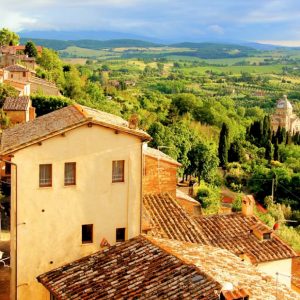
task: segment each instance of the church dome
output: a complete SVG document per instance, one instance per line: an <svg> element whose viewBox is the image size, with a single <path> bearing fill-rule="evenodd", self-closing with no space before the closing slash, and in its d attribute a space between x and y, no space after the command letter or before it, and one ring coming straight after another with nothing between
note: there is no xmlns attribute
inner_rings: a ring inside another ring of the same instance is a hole
<svg viewBox="0 0 300 300"><path fill-rule="evenodd" d="M283 98L278 100L277 103L277 108L279 109L292 110L293 108L291 104L288 100L286 95L284 95Z"/></svg>

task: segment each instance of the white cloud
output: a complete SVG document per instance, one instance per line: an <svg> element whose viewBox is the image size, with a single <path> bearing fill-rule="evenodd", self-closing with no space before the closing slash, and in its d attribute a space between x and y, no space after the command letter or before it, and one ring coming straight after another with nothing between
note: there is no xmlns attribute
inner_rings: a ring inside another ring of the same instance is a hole
<svg viewBox="0 0 300 300"><path fill-rule="evenodd" d="M9 28L11 30L17 31L21 30L25 28L29 28L36 24L37 23L37 19L28 17L18 12L8 11L6 11L6 12L2 14L0 21L0 28L5 27L5 28Z"/></svg>
<svg viewBox="0 0 300 300"><path fill-rule="evenodd" d="M300 47L300 40L259 40L255 42L257 42L263 44L268 44L281 46L294 47Z"/></svg>
<svg viewBox="0 0 300 300"><path fill-rule="evenodd" d="M212 25L208 27L209 31L213 32L214 33L220 34L220 35L224 34L224 29L220 26L216 24L214 25Z"/></svg>

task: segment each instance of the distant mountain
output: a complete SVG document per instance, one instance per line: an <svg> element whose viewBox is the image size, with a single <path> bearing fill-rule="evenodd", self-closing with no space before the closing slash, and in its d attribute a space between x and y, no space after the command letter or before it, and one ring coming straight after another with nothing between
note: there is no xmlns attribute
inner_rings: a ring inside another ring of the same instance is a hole
<svg viewBox="0 0 300 300"><path fill-rule="evenodd" d="M118 39L143 40L155 43L162 43L166 42L152 37L144 36L130 33L126 33L109 31L57 31L53 30L51 31L22 31L18 32L21 38L29 37L33 39L42 39L61 40L65 41L84 40L113 40Z"/></svg>
<svg viewBox="0 0 300 300"><path fill-rule="evenodd" d="M96 49L112 48L131 47L139 47L143 48L156 47L160 47L164 45L158 44L146 41L129 39L120 39L100 41L101 40L57 40L45 39L27 38L23 37L21 40L22 45L28 41L28 40L32 40L35 44L54 49L55 50L63 50L70 46L76 46L81 48Z"/></svg>

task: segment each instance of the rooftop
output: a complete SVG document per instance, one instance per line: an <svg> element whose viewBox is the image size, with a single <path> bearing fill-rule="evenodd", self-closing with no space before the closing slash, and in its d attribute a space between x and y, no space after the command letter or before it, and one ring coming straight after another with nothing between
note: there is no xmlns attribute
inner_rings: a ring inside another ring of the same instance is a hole
<svg viewBox="0 0 300 300"><path fill-rule="evenodd" d="M146 147L143 151L144 154L148 156L149 156L166 161L170 163L174 164L178 166L181 166L181 164L168 155L161 151L160 150L149 147Z"/></svg>
<svg viewBox="0 0 300 300"><path fill-rule="evenodd" d="M229 251L211 246L194 244L172 240L168 240L153 238L149 238L153 243L158 245L164 250L177 257L189 265L193 265L197 267L203 272L211 277L223 286L227 283L232 283L234 289L244 289L250 291L250 300L259 300L264 299L273 300L277 299L286 300L296 300L300 299L300 295L294 292L285 285L276 282L276 279L261 272L255 267L249 263L243 261L238 257Z"/></svg>
<svg viewBox="0 0 300 300"><path fill-rule="evenodd" d="M17 65L13 65L3 68L6 70L10 72L28 72L30 71L26 68L20 65L19 65L15 64Z"/></svg>
<svg viewBox="0 0 300 300"><path fill-rule="evenodd" d="M271 239L261 240L255 236L252 231L255 230L259 230L263 233L273 231L263 223L255 216L245 216L241 213L231 213L233 214L216 215L197 217L195 219L200 227L200 229L205 235L210 244L214 246L229 250L237 255L245 254L250 258L253 263L257 263L296 257L296 253L273 232Z"/></svg>
<svg viewBox="0 0 300 300"><path fill-rule="evenodd" d="M187 264L179 258L171 254L143 236L132 239L68 264L39 276L38 281L42 283L54 296L61 300L68 299L180 299L197 299L218 300L218 295L214 292L220 290L221 286L209 276L203 273L200 269L193 265Z"/></svg>
<svg viewBox="0 0 300 300"><path fill-rule="evenodd" d="M5 111L25 111L27 110L29 105L30 105L30 98L27 96L21 96L19 97L7 97L4 102L3 109Z"/></svg>
<svg viewBox="0 0 300 300"><path fill-rule="evenodd" d="M255 216L245 216L241 213L237 213L214 215L208 216L192 217L168 194L152 194L144 196L143 202L144 206L143 213L143 223L148 235L153 237L164 238L213 246L226 249L237 255L247 255L252 263L258 263L295 257L296 253L286 244L268 227ZM262 234L272 232L271 238L264 240L259 239L254 233L255 230L261 230Z"/></svg>
<svg viewBox="0 0 300 300"><path fill-rule="evenodd" d="M169 194L165 193L166 194L149 194L144 196L143 201L144 206L143 209L143 222L148 230L147 234L151 236L195 243L204 244L208 243L205 236L197 223Z"/></svg>
<svg viewBox="0 0 300 300"><path fill-rule="evenodd" d="M150 139L150 136L144 131L137 129L130 129L128 126L128 122L117 116L111 114L96 110L76 104L77 105L71 105L42 116L23 124L19 124L2 132L0 154L7 154L13 151L23 148L51 137L84 124L92 123L95 124L137 136L143 139Z"/></svg>

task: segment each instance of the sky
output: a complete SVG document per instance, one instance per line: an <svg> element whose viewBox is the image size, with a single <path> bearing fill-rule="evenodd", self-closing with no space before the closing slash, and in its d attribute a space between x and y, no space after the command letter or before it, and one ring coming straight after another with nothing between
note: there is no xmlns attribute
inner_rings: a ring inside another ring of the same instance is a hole
<svg viewBox="0 0 300 300"><path fill-rule="evenodd" d="M234 40L267 42L300 46L300 0L187 0L183 1L177 0L25 0L0 0L0 27L6 27L14 31L27 30L56 30L60 31L81 30L96 30L122 32L151 37L164 40L185 41Z"/></svg>

